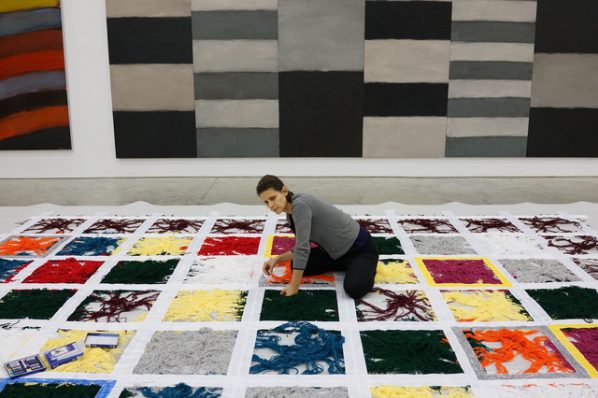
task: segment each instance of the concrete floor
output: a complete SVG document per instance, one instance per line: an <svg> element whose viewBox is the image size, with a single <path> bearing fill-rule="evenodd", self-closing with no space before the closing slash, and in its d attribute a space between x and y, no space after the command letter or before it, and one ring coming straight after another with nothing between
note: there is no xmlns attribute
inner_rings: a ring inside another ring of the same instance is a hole
<svg viewBox="0 0 598 398"><path fill-rule="evenodd" d="M294 178L282 178L294 192L310 192L331 203L338 204L376 204L391 201L406 204L432 205L453 202L472 204L510 204L526 202L559 204L582 201L598 203L598 177L536 178L395 178L381 177L359 178ZM61 205L121 205L142 200L157 205L207 205L226 202L247 205L260 204L255 194L256 177L232 178L217 178L200 177L196 178L117 178L95 179L0 179L0 206L22 206L46 203Z"/></svg>

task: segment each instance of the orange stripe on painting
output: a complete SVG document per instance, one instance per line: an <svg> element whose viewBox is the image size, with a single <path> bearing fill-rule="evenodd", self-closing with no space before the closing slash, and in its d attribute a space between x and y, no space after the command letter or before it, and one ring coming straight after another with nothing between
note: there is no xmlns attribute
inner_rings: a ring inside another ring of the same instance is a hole
<svg viewBox="0 0 598 398"><path fill-rule="evenodd" d="M20 10L24 10L38 8L52 7L56 7L60 5L60 0L2 0L0 3L0 12L11 12Z"/></svg>
<svg viewBox="0 0 598 398"><path fill-rule="evenodd" d="M69 122L68 115L68 107L66 106L54 106L42 108L30 111L18 112L0 120L0 140L23 135L42 129L55 127L68 126Z"/></svg>
<svg viewBox="0 0 598 398"><path fill-rule="evenodd" d="M32 72L62 70L64 70L64 56L63 51L45 51L30 53L16 55L0 59L0 80L19 75Z"/></svg>
<svg viewBox="0 0 598 398"><path fill-rule="evenodd" d="M17 34L0 37L0 58L18 54L40 51L63 50L63 44L62 31L59 29L49 29L37 31Z"/></svg>

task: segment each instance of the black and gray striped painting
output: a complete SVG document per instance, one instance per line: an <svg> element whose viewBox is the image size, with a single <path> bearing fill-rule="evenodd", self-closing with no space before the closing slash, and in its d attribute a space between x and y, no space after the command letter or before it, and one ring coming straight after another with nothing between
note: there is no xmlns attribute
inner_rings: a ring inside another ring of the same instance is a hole
<svg viewBox="0 0 598 398"><path fill-rule="evenodd" d="M193 89L193 59L190 0L107 0L107 21L116 151L117 158L130 158L196 157L195 116Z"/></svg>
<svg viewBox="0 0 598 398"><path fill-rule="evenodd" d="M593 0L552 1L548 0L454 0L450 1L358 0L107 0L108 26L117 157L373 157L377 158L571 156L598 156L598 135L591 130L598 120L597 30L598 7Z"/></svg>
<svg viewBox="0 0 598 398"><path fill-rule="evenodd" d="M194 84L197 136L197 149L199 157L270 157L279 155L278 54L278 18L276 1L233 2L193 1L192 8L194 66Z"/></svg>
<svg viewBox="0 0 598 398"><path fill-rule="evenodd" d="M453 0L449 83L448 116L445 156L499 156L516 157L525 156L530 105L536 8L536 1L487 1Z"/></svg>
<svg viewBox="0 0 598 398"><path fill-rule="evenodd" d="M363 123L363 157L443 157L445 145L451 26L451 3L440 1L371 1L366 1L365 38L365 115Z"/></svg>
<svg viewBox="0 0 598 398"><path fill-rule="evenodd" d="M570 0L566 2L539 0L538 5L531 106L527 154L531 157L598 157L598 23L598 2L591 0Z"/></svg>

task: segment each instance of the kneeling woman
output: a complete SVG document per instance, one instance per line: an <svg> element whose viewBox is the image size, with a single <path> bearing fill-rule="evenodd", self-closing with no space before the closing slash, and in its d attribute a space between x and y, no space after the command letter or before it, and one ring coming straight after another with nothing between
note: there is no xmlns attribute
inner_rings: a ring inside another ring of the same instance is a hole
<svg viewBox="0 0 598 398"><path fill-rule="evenodd" d="M292 194L278 177L266 175L259 181L256 190L259 197L275 214L286 213L288 221L296 237L295 247L290 251L274 257L263 263L264 274L269 275L278 262L292 260L292 281L281 291L282 295L290 296L298 293L302 277L333 271L345 271L344 289L351 298L359 299L372 290L378 261L378 251L375 242L369 233L347 214L335 207L307 193ZM318 247L310 248L310 242L316 243Z"/></svg>

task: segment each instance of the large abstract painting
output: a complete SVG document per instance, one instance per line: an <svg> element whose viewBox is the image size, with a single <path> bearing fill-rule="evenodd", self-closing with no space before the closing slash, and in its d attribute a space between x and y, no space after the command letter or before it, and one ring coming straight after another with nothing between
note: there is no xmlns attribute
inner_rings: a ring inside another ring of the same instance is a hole
<svg viewBox="0 0 598 398"><path fill-rule="evenodd" d="M598 156L598 135L592 131L598 121L597 26L598 6L590 0L576 0L566 3L543 0L437 0L433 1L383 0L107 0L117 157L356 157L379 158L557 156L586 157Z"/></svg>
<svg viewBox="0 0 598 398"><path fill-rule="evenodd" d="M3 0L0 4L0 149L70 149L71 145L66 85L60 0Z"/></svg>

